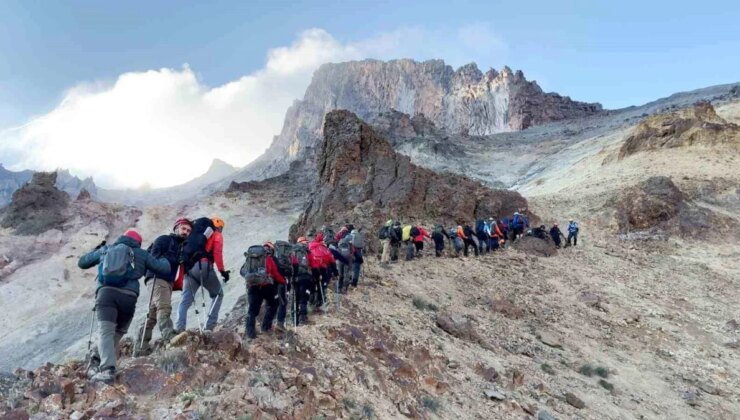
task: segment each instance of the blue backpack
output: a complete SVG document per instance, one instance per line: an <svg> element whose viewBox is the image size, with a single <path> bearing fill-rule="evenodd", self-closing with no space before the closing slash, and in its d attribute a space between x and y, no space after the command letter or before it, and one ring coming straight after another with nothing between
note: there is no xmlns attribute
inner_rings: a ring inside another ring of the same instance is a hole
<svg viewBox="0 0 740 420"><path fill-rule="evenodd" d="M521 215L514 215L513 219L512 220L512 224L515 228L522 227L523 227L523 221Z"/></svg>
<svg viewBox="0 0 740 420"><path fill-rule="evenodd" d="M135 267L134 258L134 249L124 244L120 243L111 247L107 247L103 250L100 263L98 266L98 276L99 280L103 285L121 288L127 284L128 280L134 277L134 271Z"/></svg>

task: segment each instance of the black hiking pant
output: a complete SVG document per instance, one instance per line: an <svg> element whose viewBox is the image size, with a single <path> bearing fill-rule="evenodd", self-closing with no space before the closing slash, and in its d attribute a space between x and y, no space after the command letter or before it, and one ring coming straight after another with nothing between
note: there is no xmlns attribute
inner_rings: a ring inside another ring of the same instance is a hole
<svg viewBox="0 0 740 420"><path fill-rule="evenodd" d="M444 238L442 237L443 238L438 238L434 239L435 245L435 256L440 258L443 254L445 246L444 242Z"/></svg>
<svg viewBox="0 0 740 420"><path fill-rule="evenodd" d="M307 322L308 308L308 304L314 282L312 276L307 274L296 276L294 285L295 289L295 298L297 302L295 304L298 310L297 319L297 324L303 323Z"/></svg>
<svg viewBox="0 0 740 420"><path fill-rule="evenodd" d="M328 281L328 276L327 274L329 270L328 268L321 268L319 269L312 269L313 286L312 289L313 296L311 297L311 301L314 305L319 306L323 306L326 302L326 296Z"/></svg>
<svg viewBox="0 0 740 420"><path fill-rule="evenodd" d="M400 242L391 242L391 251L390 260L393 261L398 261L399 257L399 252L401 244Z"/></svg>
<svg viewBox="0 0 740 420"><path fill-rule="evenodd" d="M288 301L287 296L287 285L277 284L277 296L278 300L277 317L277 324L282 327L286 326L285 325L285 321L287 312Z"/></svg>
<svg viewBox="0 0 740 420"><path fill-rule="evenodd" d="M567 239L569 247L571 244L571 238L573 241L573 246L576 246L577 244L577 238L578 234L576 233L569 233L569 234Z"/></svg>
<svg viewBox="0 0 740 420"><path fill-rule="evenodd" d="M464 256L467 257L468 255L468 251L469 247L472 247L475 253L475 256L479 256L478 247L475 243L471 238L469 238L464 240Z"/></svg>
<svg viewBox="0 0 740 420"><path fill-rule="evenodd" d="M253 286L248 289L248 301L249 305L246 320L246 334L248 338L256 338L256 319L259 314L263 302L266 302L267 308L262 322L261 329L264 333L271 329L273 320L277 311L278 301L276 298L277 291L275 285L267 286Z"/></svg>

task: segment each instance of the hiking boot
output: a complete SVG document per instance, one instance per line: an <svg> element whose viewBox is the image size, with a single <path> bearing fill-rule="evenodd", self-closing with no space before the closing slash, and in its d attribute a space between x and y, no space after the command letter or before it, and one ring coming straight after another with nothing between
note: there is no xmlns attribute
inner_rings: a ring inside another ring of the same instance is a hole
<svg viewBox="0 0 740 420"><path fill-rule="evenodd" d="M111 368L100 371L91 378L91 381L96 382L102 382L111 385L115 380L116 374L115 369Z"/></svg>

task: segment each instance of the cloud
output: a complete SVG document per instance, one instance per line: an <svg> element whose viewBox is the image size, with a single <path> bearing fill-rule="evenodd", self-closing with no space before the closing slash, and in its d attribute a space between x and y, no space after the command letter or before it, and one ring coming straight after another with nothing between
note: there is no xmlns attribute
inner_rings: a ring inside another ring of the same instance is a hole
<svg viewBox="0 0 740 420"><path fill-rule="evenodd" d="M179 69L166 68L121 74L111 83L83 83L68 90L54 110L19 127L0 132L0 160L13 169L51 170L64 167L81 176L92 176L99 185L107 187L135 187L145 184L160 187L183 183L203 173L215 157L239 166L245 165L260 155L269 145L274 135L280 132L286 110L294 100L302 97L315 69L324 63L367 58L387 59L404 57L420 59L441 58L456 66L476 59L490 65L501 65L506 47L487 26L478 24L462 28L433 30L416 27L402 28L359 41L341 42L323 29L310 29L300 33L292 44L270 50L262 69L221 86L209 87L203 84L187 64Z"/></svg>

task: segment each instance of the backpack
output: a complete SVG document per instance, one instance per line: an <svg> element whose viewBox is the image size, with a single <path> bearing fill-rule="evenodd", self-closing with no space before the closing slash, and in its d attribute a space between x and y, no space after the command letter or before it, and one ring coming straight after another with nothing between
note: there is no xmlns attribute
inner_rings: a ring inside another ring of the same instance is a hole
<svg viewBox="0 0 740 420"><path fill-rule="evenodd" d="M125 286L130 278L134 277L133 271L135 267L134 262L134 249L122 243L120 243L104 249L98 269L99 280L103 285L121 288Z"/></svg>
<svg viewBox="0 0 740 420"><path fill-rule="evenodd" d="M296 275L311 275L312 272L310 267L309 258L309 251L306 245L302 244L293 245L292 254L297 261L297 266Z"/></svg>
<svg viewBox="0 0 740 420"><path fill-rule="evenodd" d="M354 248L359 249L364 249L366 244L365 241L365 236L363 232L355 231L354 232L354 233L350 235L351 239L351 243Z"/></svg>
<svg viewBox="0 0 740 420"><path fill-rule="evenodd" d="M412 228L411 225L407 225L402 228L402 234L401 238L403 242L408 241L411 239L411 232Z"/></svg>
<svg viewBox="0 0 740 420"><path fill-rule="evenodd" d="M339 242L339 246L338 247L339 251L343 257L349 260L352 254L351 245L351 239L348 235L344 235L346 236Z"/></svg>
<svg viewBox="0 0 740 420"><path fill-rule="evenodd" d="M450 228L448 232L448 236L451 238L456 238L457 236L457 229L455 228Z"/></svg>
<svg viewBox="0 0 740 420"><path fill-rule="evenodd" d="M392 242L400 242L403 236L402 229L400 226L396 226L391 229L391 235L390 237Z"/></svg>
<svg viewBox="0 0 740 420"><path fill-rule="evenodd" d="M197 261L203 258L213 259L206 250L206 244L215 230L213 223L210 218L202 217L193 222L192 230L190 234L184 242L183 247L182 256L186 269L190 270Z"/></svg>
<svg viewBox="0 0 740 420"><path fill-rule="evenodd" d="M378 234L378 239L383 240L389 239L390 237L390 228L389 226L385 226L383 227L382 227Z"/></svg>
<svg viewBox="0 0 740 420"><path fill-rule="evenodd" d="M412 226L410 233L411 238L415 238L421 234L420 229L419 230L418 226Z"/></svg>
<svg viewBox="0 0 740 420"><path fill-rule="evenodd" d="M350 231L347 227L343 227L337 234L335 238L336 242L339 242L350 233Z"/></svg>
<svg viewBox="0 0 740 420"><path fill-rule="evenodd" d="M276 241L274 245L275 247L275 258L278 265L280 271L284 276L289 277L292 272L292 266L290 257L293 246L289 242L283 241Z"/></svg>
<svg viewBox="0 0 740 420"><path fill-rule="evenodd" d="M336 244L337 240L336 239L336 235L334 231L331 227L325 227L323 231L324 241L327 245L332 244Z"/></svg>
<svg viewBox="0 0 740 420"><path fill-rule="evenodd" d="M267 273L266 265L267 253L263 246L259 245L253 245L248 248L247 252L244 253L246 260L240 270L241 276L245 278L247 287L263 286L273 284L273 280Z"/></svg>
<svg viewBox="0 0 740 420"><path fill-rule="evenodd" d="M521 217L521 215L515 215L512 220L512 224L515 228L522 227L523 225L523 221Z"/></svg>
<svg viewBox="0 0 740 420"><path fill-rule="evenodd" d="M476 223L475 229L475 233L480 236L485 234L485 224L483 220L477 220Z"/></svg>

